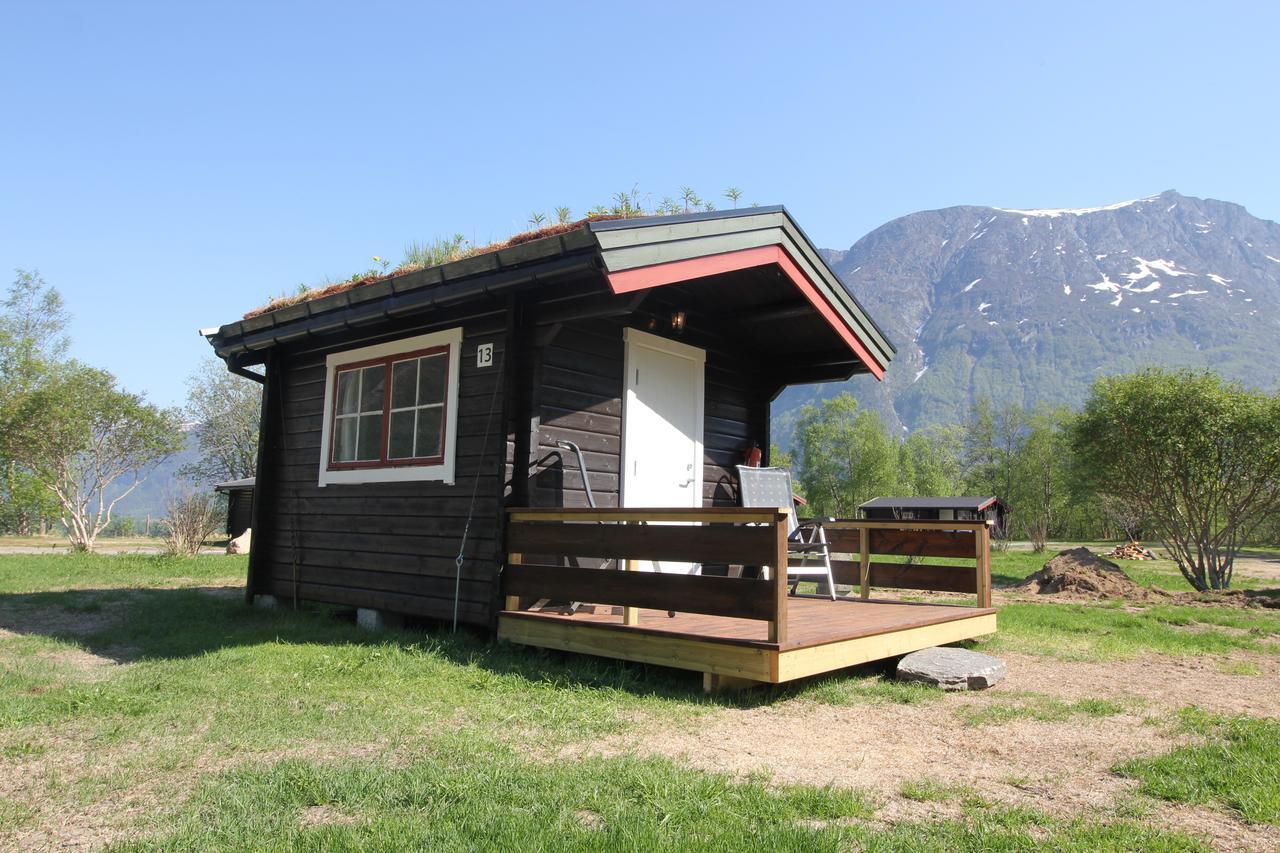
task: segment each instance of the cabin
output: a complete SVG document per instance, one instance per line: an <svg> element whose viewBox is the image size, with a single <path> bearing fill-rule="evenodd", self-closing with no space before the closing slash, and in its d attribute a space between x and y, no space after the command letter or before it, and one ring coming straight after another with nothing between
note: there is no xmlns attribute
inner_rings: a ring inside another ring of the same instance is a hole
<svg viewBox="0 0 1280 853"><path fill-rule="evenodd" d="M252 513L255 479L250 477L219 483L214 486L215 492L226 495L228 500L226 526L226 532L229 539L237 538L250 528L252 521Z"/></svg>
<svg viewBox="0 0 1280 853"><path fill-rule="evenodd" d="M311 601L479 627L511 642L700 670L708 687L781 681L992 632L985 525L848 521L828 526L833 545L854 556L838 561L837 581L859 585L860 596L837 600L790 593L782 566L787 561L788 513L739 507L736 468L752 447L770 447L770 403L787 385L882 375L895 351L881 330L834 274L787 211L780 206L674 216L591 219L532 232L449 263L333 287L271 306L204 334L230 371L263 383L262 415L246 596L251 601ZM973 560L944 578L935 566L927 588L973 593L977 607L872 599L870 588L927 583L871 556L927 553Z"/></svg>
<svg viewBox="0 0 1280 853"><path fill-rule="evenodd" d="M866 519L943 520L987 521L991 524L993 535L1001 539L1007 534L1008 506L995 496L941 497L924 496L920 497L878 497L859 505L861 517Z"/></svg>

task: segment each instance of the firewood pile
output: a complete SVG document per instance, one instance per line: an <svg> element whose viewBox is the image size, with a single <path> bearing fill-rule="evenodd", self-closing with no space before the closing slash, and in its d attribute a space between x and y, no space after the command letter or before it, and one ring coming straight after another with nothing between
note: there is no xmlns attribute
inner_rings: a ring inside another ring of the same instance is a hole
<svg viewBox="0 0 1280 853"><path fill-rule="evenodd" d="M1156 559L1155 555L1148 549L1135 542L1129 542L1118 546L1103 556L1114 558L1132 560L1152 560Z"/></svg>

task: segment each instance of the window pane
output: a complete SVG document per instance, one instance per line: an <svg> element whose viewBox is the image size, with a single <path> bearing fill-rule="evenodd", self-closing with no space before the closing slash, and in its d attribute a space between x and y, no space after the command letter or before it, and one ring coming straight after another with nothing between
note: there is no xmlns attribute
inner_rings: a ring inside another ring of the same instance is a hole
<svg viewBox="0 0 1280 853"><path fill-rule="evenodd" d="M381 457L381 446L383 415L379 413L370 415L362 415L359 419L360 424L357 448L357 460L362 461L378 461Z"/></svg>
<svg viewBox="0 0 1280 853"><path fill-rule="evenodd" d="M436 356L431 356L420 359L419 391L418 405L444 402L444 392L448 361L447 357L443 354Z"/></svg>
<svg viewBox="0 0 1280 853"><path fill-rule="evenodd" d="M417 360L410 360L392 364L392 408L404 408L414 406L417 381Z"/></svg>
<svg viewBox="0 0 1280 853"><path fill-rule="evenodd" d="M338 373L338 383L336 408L337 414L353 414L357 412L359 376L359 371L343 371Z"/></svg>
<svg viewBox="0 0 1280 853"><path fill-rule="evenodd" d="M384 400L385 366L380 365L362 369L361 407L359 412L379 412L383 410Z"/></svg>
<svg viewBox="0 0 1280 853"><path fill-rule="evenodd" d="M443 412L443 407L418 409L416 456L421 457L438 456L442 454L442 439L441 416Z"/></svg>
<svg viewBox="0 0 1280 853"><path fill-rule="evenodd" d="M335 433L333 441L333 460L339 462L349 462L355 460L357 422L357 418L337 418L335 424Z"/></svg>
<svg viewBox="0 0 1280 853"><path fill-rule="evenodd" d="M413 410L395 412L391 414L388 457L394 459L410 458L414 455L413 450L415 415Z"/></svg>

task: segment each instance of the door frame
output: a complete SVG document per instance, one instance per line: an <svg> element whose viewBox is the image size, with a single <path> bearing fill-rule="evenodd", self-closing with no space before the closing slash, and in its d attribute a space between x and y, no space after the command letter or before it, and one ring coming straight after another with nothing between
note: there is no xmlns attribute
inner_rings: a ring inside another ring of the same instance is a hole
<svg viewBox="0 0 1280 853"><path fill-rule="evenodd" d="M620 448L619 507L626 507L627 459L628 405L633 347L641 347L689 360L697 365L695 389L694 482L692 486L697 496L697 508L703 505L704 463L705 362L706 350L629 327L623 327L624 346Z"/></svg>

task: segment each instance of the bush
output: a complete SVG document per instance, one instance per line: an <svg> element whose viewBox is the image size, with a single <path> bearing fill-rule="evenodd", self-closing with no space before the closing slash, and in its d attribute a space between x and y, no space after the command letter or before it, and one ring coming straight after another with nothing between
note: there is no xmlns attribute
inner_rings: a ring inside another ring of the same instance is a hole
<svg viewBox="0 0 1280 853"><path fill-rule="evenodd" d="M181 556L195 556L205 540L216 532L221 522L218 504L213 496L205 493L191 493L169 499L166 506L166 516L161 523L166 531L164 537L166 553Z"/></svg>

